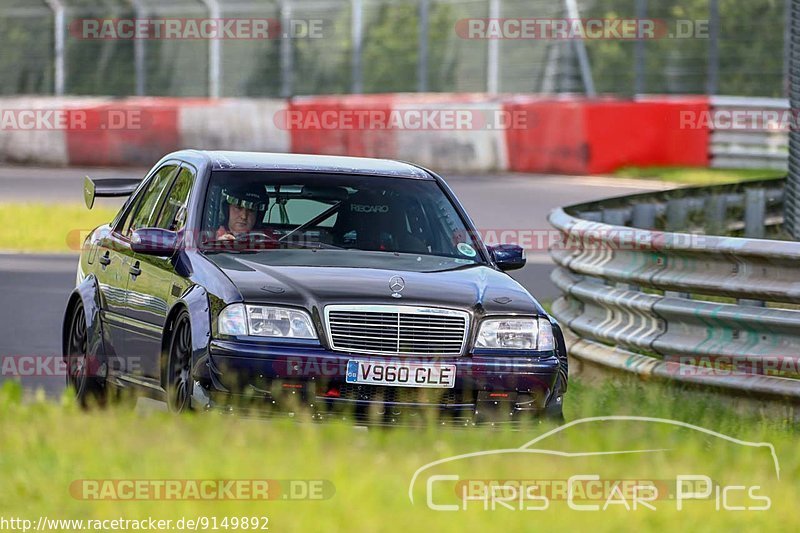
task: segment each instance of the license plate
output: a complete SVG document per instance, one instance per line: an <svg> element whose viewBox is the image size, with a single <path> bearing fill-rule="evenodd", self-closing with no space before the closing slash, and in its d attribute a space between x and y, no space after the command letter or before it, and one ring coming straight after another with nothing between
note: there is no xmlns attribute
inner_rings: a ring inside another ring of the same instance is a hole
<svg viewBox="0 0 800 533"><path fill-rule="evenodd" d="M381 362L356 360L348 360L346 379L347 383L405 387L450 388L455 387L456 366L451 364L425 363Z"/></svg>

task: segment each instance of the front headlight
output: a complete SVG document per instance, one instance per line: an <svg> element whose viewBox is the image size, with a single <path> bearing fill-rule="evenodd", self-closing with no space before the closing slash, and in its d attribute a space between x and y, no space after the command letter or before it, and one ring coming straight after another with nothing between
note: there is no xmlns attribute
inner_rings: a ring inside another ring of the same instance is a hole
<svg viewBox="0 0 800 533"><path fill-rule="evenodd" d="M490 349L552 351L555 345L551 323L545 318L503 318L493 319L482 320L475 344L475 348Z"/></svg>
<svg viewBox="0 0 800 533"><path fill-rule="evenodd" d="M271 337L302 339L318 339L309 315L305 311L280 307L238 304L232 304L224 309L220 314L218 320L218 330L221 335L247 335Z"/></svg>

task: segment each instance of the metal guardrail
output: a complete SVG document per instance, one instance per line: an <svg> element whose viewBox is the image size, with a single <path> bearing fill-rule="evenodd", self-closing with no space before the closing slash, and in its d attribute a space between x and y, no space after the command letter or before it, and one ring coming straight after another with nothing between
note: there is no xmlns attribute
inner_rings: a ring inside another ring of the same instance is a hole
<svg viewBox="0 0 800 533"><path fill-rule="evenodd" d="M642 376L715 387L762 397L800 399L800 243L781 240L784 179L729 185L648 193L555 209L549 216L550 223L561 232L563 240L549 252L558 265L551 278L564 294L553 304L553 312L564 328L573 358Z"/></svg>
<svg viewBox="0 0 800 533"><path fill-rule="evenodd" d="M717 168L747 168L788 170L788 153L789 131L786 119L790 107L787 99L771 98L758 98L723 96L715 96L710 98L711 114L711 139L710 146L711 166ZM739 127L734 123L737 113L743 121ZM750 122L753 118L757 119L755 126ZM771 116L778 117L770 120Z"/></svg>

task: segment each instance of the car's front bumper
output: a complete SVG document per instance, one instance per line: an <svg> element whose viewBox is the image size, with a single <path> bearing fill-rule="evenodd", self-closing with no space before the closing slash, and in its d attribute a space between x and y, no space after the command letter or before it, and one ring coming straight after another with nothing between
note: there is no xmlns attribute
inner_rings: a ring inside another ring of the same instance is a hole
<svg viewBox="0 0 800 533"><path fill-rule="evenodd" d="M330 351L317 344L299 345L231 340L215 340L210 343L209 355L195 367L195 376L208 395L208 406L235 405L247 399L249 406L260 404L270 410L281 412L307 408L318 418L332 417L361 419L368 414L379 415L392 422L410 414L424 411L437 413L459 421L504 421L517 419L528 413L537 413L561 400L556 389L559 365L555 352L544 352L535 356L515 357L473 354L452 358L418 358L362 355ZM451 364L456 366L455 387L447 389L424 389L405 387L354 384L346 382L347 362L354 359L376 361L406 361Z"/></svg>

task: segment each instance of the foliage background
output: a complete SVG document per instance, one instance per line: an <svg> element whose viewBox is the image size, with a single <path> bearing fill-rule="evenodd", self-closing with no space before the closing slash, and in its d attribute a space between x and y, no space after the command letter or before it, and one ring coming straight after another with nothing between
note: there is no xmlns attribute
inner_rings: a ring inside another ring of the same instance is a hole
<svg viewBox="0 0 800 533"><path fill-rule="evenodd" d="M486 91L488 41L461 39L454 28L461 18L489 18L489 0L288 0L291 18L323 21L322 37L289 39L292 60L288 83L281 80L281 40L222 40L222 96L282 97L284 84L292 95L353 93L354 53L352 20L354 5L362 5L363 37L360 57L362 89L365 93L417 91L421 84L418 78L421 2L429 1L428 66L425 86L428 91L479 92ZM784 96L784 54L785 0L719 0L719 95ZM136 16L130 0L63 0L67 6L66 87L67 94L124 96L136 94L135 44L134 40L85 40L68 29L81 18L127 18ZM52 94L54 73L54 17L44 0L0 0L0 94ZM573 41L505 40L499 42L499 92L538 92L546 88L560 92L582 92ZM158 96L205 96L208 91L208 40L147 40L141 44L145 59L144 94ZM644 42L644 92L663 94L705 93L712 65L709 61L710 38L654 39ZM630 96L634 91L635 41L603 40L586 42L597 91ZM673 30L677 20L710 20L709 0L647 0L647 17L662 20ZM500 0L500 17L565 18L563 2L550 0ZM201 18L209 15L200 0L138 0L147 8L147 18ZM223 18L280 18L280 3L276 0L220 0ZM580 0L582 18L636 18L638 0ZM548 86L548 64L553 78Z"/></svg>

